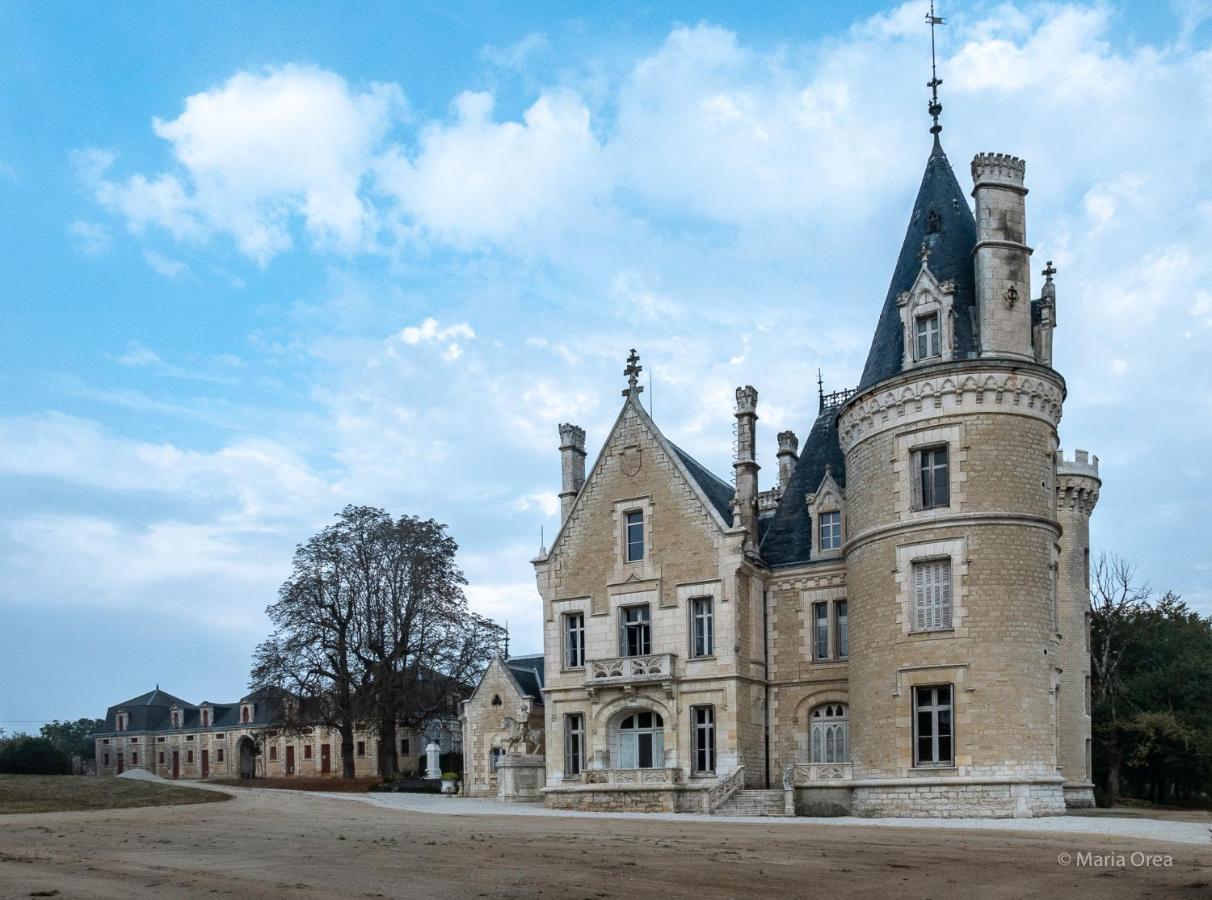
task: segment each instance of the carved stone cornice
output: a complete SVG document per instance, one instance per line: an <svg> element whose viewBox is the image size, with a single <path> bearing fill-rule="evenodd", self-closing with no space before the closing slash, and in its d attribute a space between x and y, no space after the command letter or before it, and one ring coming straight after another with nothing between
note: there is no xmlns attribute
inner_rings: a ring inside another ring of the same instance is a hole
<svg viewBox="0 0 1212 900"><path fill-rule="evenodd" d="M985 363L973 366L961 364L941 367L931 372L906 373L902 378L886 382L851 400L839 416L838 430L841 449L847 453L861 441L889 429L939 417L984 411L1023 415L1043 420L1055 428L1060 419L1065 392L1063 382L1056 373L1042 367L1022 368Z"/></svg>

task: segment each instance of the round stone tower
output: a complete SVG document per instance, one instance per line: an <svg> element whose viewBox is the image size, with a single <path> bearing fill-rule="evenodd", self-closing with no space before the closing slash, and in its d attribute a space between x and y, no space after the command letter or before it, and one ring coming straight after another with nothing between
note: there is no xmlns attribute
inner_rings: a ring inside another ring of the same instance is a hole
<svg viewBox="0 0 1212 900"><path fill-rule="evenodd" d="M1062 377L1033 356L1022 161L984 153L973 161L975 220L936 138L862 380L838 417L838 431L847 471L851 750L856 815L1049 815L1064 812L1062 779L1057 770L1057 699L1061 673L1055 587L1060 534L1055 509L1057 430L1065 388Z"/></svg>
<svg viewBox="0 0 1212 900"><path fill-rule="evenodd" d="M1091 761L1089 598L1090 583L1089 519L1097 502L1101 481L1098 474L1098 458L1078 449L1072 460L1058 458L1056 479L1057 515L1061 530L1057 578L1057 616L1061 642L1058 655L1062 671L1058 698L1058 766L1065 779L1064 794L1066 805L1072 808L1094 807Z"/></svg>

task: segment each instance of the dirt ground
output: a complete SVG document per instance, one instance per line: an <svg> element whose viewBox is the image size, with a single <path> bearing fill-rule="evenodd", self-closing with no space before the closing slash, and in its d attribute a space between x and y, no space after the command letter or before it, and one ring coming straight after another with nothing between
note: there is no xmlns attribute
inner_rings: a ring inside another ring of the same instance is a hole
<svg viewBox="0 0 1212 900"><path fill-rule="evenodd" d="M817 825L779 825L515 816L449 816L384 809L361 800L282 791L241 790L227 803L127 810L6 816L0 829L0 896L124 897L209 896L318 898L339 896L446 897L639 897L1020 897L1029 895L1077 898L1212 896L1212 846L1020 833ZM1143 852L1172 855L1172 867L1060 866L1057 855L1087 850L1102 854Z"/></svg>

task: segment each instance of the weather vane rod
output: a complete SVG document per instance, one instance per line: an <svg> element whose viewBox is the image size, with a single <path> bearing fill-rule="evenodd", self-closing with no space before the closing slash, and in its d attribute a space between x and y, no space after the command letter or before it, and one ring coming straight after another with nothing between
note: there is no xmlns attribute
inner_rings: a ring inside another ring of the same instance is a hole
<svg viewBox="0 0 1212 900"><path fill-rule="evenodd" d="M927 86L931 88L932 98L928 110L933 120L933 124L930 130L936 137L941 130L939 122L939 116L942 110L942 105L938 98L938 88L943 82L937 75L935 34L935 26L945 24L944 18L935 14L933 0L930 1L930 10L926 17L926 21L930 25L931 33L931 48L932 78Z"/></svg>

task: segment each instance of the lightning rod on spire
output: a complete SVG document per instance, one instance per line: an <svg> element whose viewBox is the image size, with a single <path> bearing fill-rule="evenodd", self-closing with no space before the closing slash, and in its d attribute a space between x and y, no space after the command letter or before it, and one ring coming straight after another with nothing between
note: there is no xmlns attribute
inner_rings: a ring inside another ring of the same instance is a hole
<svg viewBox="0 0 1212 900"><path fill-rule="evenodd" d="M932 80L926 84L931 88L932 95L928 110L933 120L933 124L930 130L936 137L941 131L939 116L942 110L942 105L938 98L938 88L943 82L937 75L935 32L935 26L945 24L944 18L935 15L934 2L930 1L930 10L925 19L931 28L931 46Z"/></svg>

